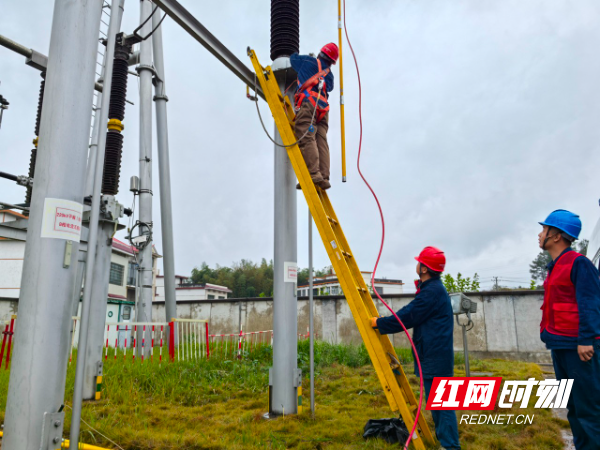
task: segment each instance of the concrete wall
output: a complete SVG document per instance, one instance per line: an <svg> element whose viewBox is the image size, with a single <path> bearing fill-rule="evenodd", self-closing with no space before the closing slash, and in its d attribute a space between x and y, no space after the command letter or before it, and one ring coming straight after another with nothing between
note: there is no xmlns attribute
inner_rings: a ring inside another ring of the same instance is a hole
<svg viewBox="0 0 600 450"><path fill-rule="evenodd" d="M467 294L477 305L477 313L473 315L473 327L467 334L469 350L472 356L482 358L492 357L543 362L550 362L550 354L539 338L540 309L543 298L543 291L501 291ZM245 331L272 330L272 311L273 301L269 298L255 298L251 299L206 300L201 302L178 302L178 311L180 318L209 319L212 332L216 334L234 332L239 329L240 319ZM315 298L315 331L319 338L334 343L361 343L361 338L346 300L342 297L327 296ZM301 297L298 301L298 333L306 333L309 317L308 299ZM396 296L383 296L396 312L414 298L409 293ZM454 334L454 346L456 351L463 351L462 328L455 323ZM153 317L159 321L164 320L164 303L156 302L153 306ZM404 334L391 335L395 347L409 347L408 340ZM381 315L389 315L388 310L380 303L378 309ZM460 316L461 322L466 321L466 316Z"/></svg>
<svg viewBox="0 0 600 450"><path fill-rule="evenodd" d="M0 297L4 297L17 299L19 297L23 264L25 249L25 242L12 240L0 240Z"/></svg>
<svg viewBox="0 0 600 450"><path fill-rule="evenodd" d="M481 358L493 357L541 362L550 362L550 354L538 337L543 295L542 291L501 291L466 294L478 304L477 312L473 317L474 326L467 334L470 356ZM178 302L179 318L209 319L212 334L233 333L239 330L240 320L245 331L258 331L271 330L273 301L269 298L254 298L250 299L207 300ZM361 339L347 302L343 297L327 296L315 298L315 331L318 338L334 343L360 343ZM303 334L307 331L309 317L308 298L301 297L298 301L298 332ZM413 299L409 293L395 296L383 296L396 311ZM154 302L153 307L153 321L166 321L164 302ZM0 320L13 313L16 306L14 301L0 301ZM462 328L455 323L454 334L454 346L456 351L463 351ZM391 336L396 347L409 347L407 338L402 334ZM379 303L378 309L381 315L388 315L387 309ZM461 315L461 321L467 319Z"/></svg>

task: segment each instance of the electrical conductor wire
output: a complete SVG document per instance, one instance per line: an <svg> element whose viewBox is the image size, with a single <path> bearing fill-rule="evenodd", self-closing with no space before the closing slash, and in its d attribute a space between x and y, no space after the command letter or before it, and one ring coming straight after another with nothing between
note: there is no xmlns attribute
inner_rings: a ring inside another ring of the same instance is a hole
<svg viewBox="0 0 600 450"><path fill-rule="evenodd" d="M381 218L382 228L382 236L379 251L373 271L371 279L371 286L374 286L376 271L381 258L385 239L385 223L382 209L378 198L375 192L362 173L360 166L360 162L362 147L362 137L363 133L362 116L362 93L360 75L357 59L349 38L346 23L346 0L343 0L344 16L343 20L345 36L352 54L357 72L359 96L359 129L360 129L358 154L357 161L357 168L360 176L372 194L377 204ZM423 392L423 381L422 370L418 354L413 341L408 331L400 319L394 311L382 298L375 288L374 290L376 296L393 315L397 320L406 334L413 349L415 358L419 372L420 388L420 392L417 413L416 412L414 423L404 447L407 450L418 424L418 421L421 411Z"/></svg>

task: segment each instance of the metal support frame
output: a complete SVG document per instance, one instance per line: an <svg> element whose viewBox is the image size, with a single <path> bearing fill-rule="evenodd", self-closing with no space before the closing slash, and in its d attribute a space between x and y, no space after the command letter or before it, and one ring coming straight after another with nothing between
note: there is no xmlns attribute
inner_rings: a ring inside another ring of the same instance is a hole
<svg viewBox="0 0 600 450"><path fill-rule="evenodd" d="M312 239L313 224L312 215L309 210L308 217L308 232L309 278L309 335L310 343L309 341L310 348L309 352L310 374L310 404L311 412L314 418L315 410L314 381L314 305L313 282L313 237Z"/></svg>
<svg viewBox="0 0 600 450"><path fill-rule="evenodd" d="M80 331L76 369L73 399L71 429L70 427L71 446L78 449L83 392L84 377L89 338L88 334L90 319L98 320L98 317L91 317L91 310L92 292L96 258L95 256L98 236L101 202L101 189L105 155L107 131L102 125L107 123L109 108L116 37L120 27L120 21L124 0L113 0L111 4L111 16L107 33L107 46L105 54L104 74L105 76L104 85L107 95L102 95L99 121L102 128L98 135L98 147L96 153L96 160L93 173L94 174L88 245L88 253L85 274L86 284L84 288L81 311ZM96 35L100 34L98 29Z"/></svg>
<svg viewBox="0 0 600 450"><path fill-rule="evenodd" d="M38 169L36 173L36 188L33 192L19 302L19 326L16 331L14 356L12 361L2 444L3 450L49 450L55 448L43 440L44 418L59 411L64 400L71 317L72 292L78 265L76 257L65 267L65 249L70 246L73 254L78 255L79 240L70 241L42 236L46 199L60 199L81 204L83 199L84 181L91 112L95 61L102 6L101 2L66 2L57 0L54 7L44 103L53 113L43 115L41 119Z"/></svg>
<svg viewBox="0 0 600 450"><path fill-rule="evenodd" d="M112 251L112 236L115 231L115 220L111 217L102 217L99 227L98 237L95 255L93 278L89 282L92 293L89 312L91 319L87 328L88 342L87 348L79 348L78 358L82 351L86 351L85 364L83 371L82 399L87 400L94 400L96 391L96 377L102 369L102 354L109 284L109 279Z"/></svg>
<svg viewBox="0 0 600 450"><path fill-rule="evenodd" d="M0 45L19 54L26 57L26 64L42 72L47 70L48 64L48 57L34 50L16 42L0 34ZM94 87L96 91L101 92L103 88L101 83L95 82Z"/></svg>
<svg viewBox="0 0 600 450"><path fill-rule="evenodd" d="M254 89L255 83L254 73L244 64L188 11L176 0L153 0L157 5L196 40L237 76L241 80L252 89ZM264 99L264 95L259 86L258 91L258 95Z"/></svg>
<svg viewBox="0 0 600 450"><path fill-rule="evenodd" d="M288 263L297 264L297 210L296 177L285 148L274 145L274 280L273 331L274 339L273 346L272 399L270 405L270 414L274 415L293 414L297 412L296 380L297 362L297 284L286 277L285 268ZM281 91L285 92L285 73L290 66L289 58L279 58L276 62L279 70L274 69ZM275 125L274 132L276 143L283 144L279 131Z"/></svg>
<svg viewBox="0 0 600 450"><path fill-rule="evenodd" d="M163 256L165 299L165 310L167 321L177 317L176 293L175 284L175 257L173 230L173 221L169 151L167 117L167 103L168 99L166 95L163 51L162 30L159 14L154 14L152 20L152 26L155 30L152 39L154 62L156 73L154 98L156 113L157 142L160 196L162 242Z"/></svg>
<svg viewBox="0 0 600 450"><path fill-rule="evenodd" d="M139 162L140 180L139 209L140 233L147 235L146 243L139 253L140 258L139 265L139 290L138 301L136 305L136 321L141 322L152 322L153 267L152 248L152 109L152 80L154 70L152 64L152 39L146 39L140 43L140 64L137 68L140 78L140 99L139 103L140 111ZM140 0L140 23L144 22L152 13L153 5L147 0ZM143 343L142 336L143 331L139 329L137 337L137 352L141 355L142 350L149 356L150 346L142 347ZM139 32L143 36L147 36L152 30L152 22L148 20Z"/></svg>

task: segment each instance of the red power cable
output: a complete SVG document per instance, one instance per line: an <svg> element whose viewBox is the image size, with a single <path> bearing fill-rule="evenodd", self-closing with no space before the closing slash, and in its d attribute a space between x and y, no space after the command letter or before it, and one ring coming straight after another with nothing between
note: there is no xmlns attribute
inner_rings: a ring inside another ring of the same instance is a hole
<svg viewBox="0 0 600 450"><path fill-rule="evenodd" d="M348 35L346 24L346 0L343 0L344 28L345 36L352 54L357 72L359 92L359 123L360 127L359 145L357 161L357 169L362 179L372 194L377 204L381 218L382 228L382 236L379 251L372 275L371 280L371 285L374 286L376 271L382 254L385 237L385 223L382 208L375 192L362 173L360 165L360 160L361 156L363 127L362 122L362 95L360 75L357 59L350 41ZM421 412L422 399L423 395L423 383L422 370L419 357L413 341L405 326L390 306L382 299L377 290L373 288L377 297L393 315L401 326L410 341L417 364L419 372L420 388L419 401L414 423L404 448L407 450L418 424L418 420Z"/></svg>

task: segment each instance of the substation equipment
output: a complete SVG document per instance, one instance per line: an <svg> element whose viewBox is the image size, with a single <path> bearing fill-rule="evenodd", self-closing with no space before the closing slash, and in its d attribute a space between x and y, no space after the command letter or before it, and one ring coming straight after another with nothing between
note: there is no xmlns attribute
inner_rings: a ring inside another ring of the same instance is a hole
<svg viewBox="0 0 600 450"><path fill-rule="evenodd" d="M139 219L128 238L139 248L137 320L151 322L152 248L152 84L156 109L167 318L176 317L174 256L165 85L160 12L169 16L231 71L268 104L275 119L274 174L274 324L273 365L269 374L269 415L274 416L298 413L302 374L297 366L297 310L296 287L297 255L296 176L300 182L312 216L335 269L392 411L399 411L409 429L413 426L418 404L388 337L371 328L368 319L378 313L326 192L312 184L286 112L292 110L290 99L284 95L285 85L294 75L288 57L299 50L299 0L271 0L271 67L262 67L253 51L248 51L254 70L249 69L176 0L140 0L140 26L129 35L120 31L124 0L69 3L56 0L48 58L0 35L0 44L26 56L28 64L44 72L35 147L30 172L22 184L29 185L29 195L21 209L29 214L29 220L0 227L0 235L27 241L19 304L19 324L10 379L3 446L6 450L51 450L60 441L64 419L63 405L71 318L84 276L87 281L84 290L71 431L71 448L78 446L81 404L86 389L101 372L101 340L95 327L102 324L99 303L106 304L107 264L111 256L109 239L125 209L114 199L118 193L128 66L135 65L140 81L140 151L139 182L134 180L132 188L139 201ZM74 217L90 220L75 238L44 237L50 215L66 205L74 209ZM94 80L94 69L101 18L110 9L105 55L100 79ZM434 440L422 414L412 442L417 450ZM93 85L103 93L98 95L91 144L89 133ZM132 45L138 43L140 50L132 55Z"/></svg>
<svg viewBox="0 0 600 450"><path fill-rule="evenodd" d="M466 377L470 377L470 370L469 355L467 335L467 331L470 331L474 326L471 315L477 313L477 303L468 297L463 293L452 293L450 297L452 307L453 315L455 315L457 325L459 325L462 329L462 334L464 353ZM463 315L467 317L466 322L460 322L459 317Z"/></svg>

